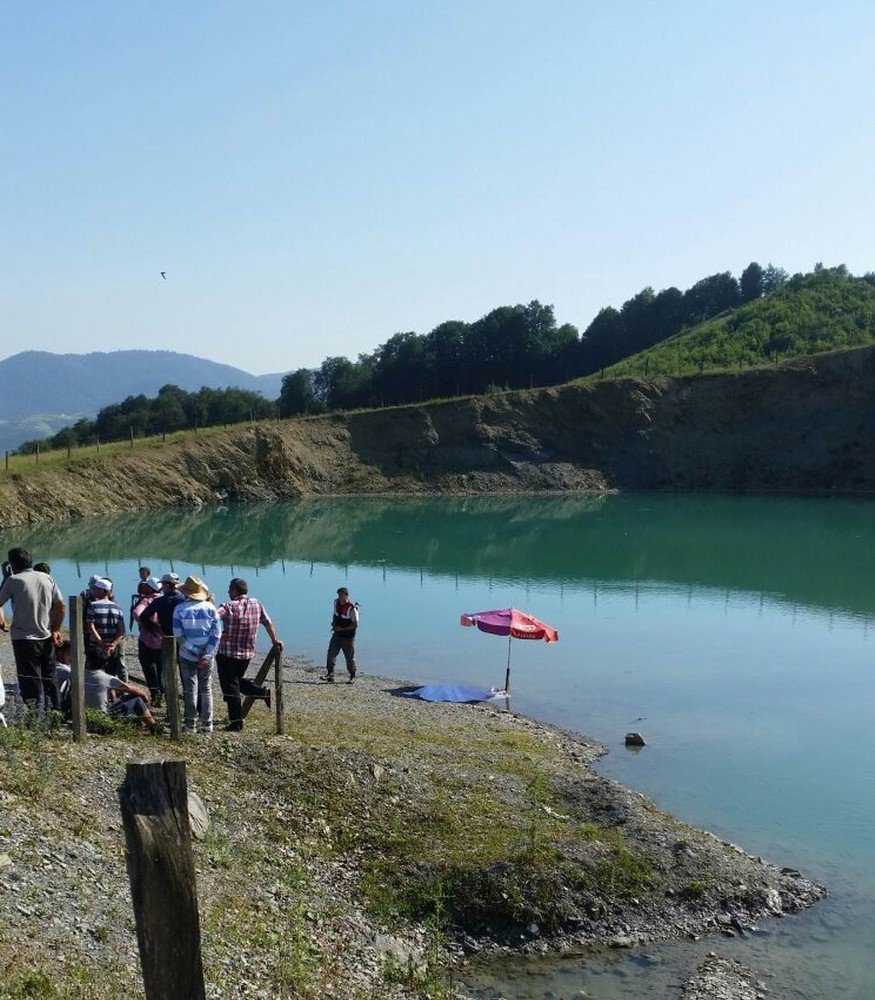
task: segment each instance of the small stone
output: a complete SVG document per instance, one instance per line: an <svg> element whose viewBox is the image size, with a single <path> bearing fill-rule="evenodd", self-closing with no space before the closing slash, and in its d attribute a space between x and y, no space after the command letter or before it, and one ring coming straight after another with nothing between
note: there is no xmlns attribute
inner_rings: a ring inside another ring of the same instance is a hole
<svg viewBox="0 0 875 1000"><path fill-rule="evenodd" d="M775 915L783 914L783 903L779 892L775 889L771 889L766 892L765 903L768 910Z"/></svg>
<svg viewBox="0 0 875 1000"><path fill-rule="evenodd" d="M200 797L194 791L188 791L188 806L189 820L192 837L196 840L203 840L210 826L209 815L206 806Z"/></svg>

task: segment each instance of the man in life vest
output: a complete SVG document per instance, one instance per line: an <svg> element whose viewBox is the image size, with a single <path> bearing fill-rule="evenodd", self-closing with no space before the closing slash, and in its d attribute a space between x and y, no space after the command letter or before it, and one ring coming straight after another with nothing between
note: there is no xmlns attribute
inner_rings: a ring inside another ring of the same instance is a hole
<svg viewBox="0 0 875 1000"><path fill-rule="evenodd" d="M342 650L349 676L348 683L353 684L356 674L355 649L355 637L359 619L358 605L350 602L347 588L340 587L333 605L333 613L331 625L332 633L327 653L326 673L322 679L329 683L334 683L334 670L337 656Z"/></svg>

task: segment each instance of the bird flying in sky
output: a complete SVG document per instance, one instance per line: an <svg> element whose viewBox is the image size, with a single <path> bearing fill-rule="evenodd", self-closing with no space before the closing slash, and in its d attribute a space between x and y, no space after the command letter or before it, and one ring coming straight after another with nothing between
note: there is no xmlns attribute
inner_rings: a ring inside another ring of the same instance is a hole
<svg viewBox="0 0 875 1000"><path fill-rule="evenodd" d="M162 271L160 273L162 278L165 280L166 280L166 272Z"/></svg>

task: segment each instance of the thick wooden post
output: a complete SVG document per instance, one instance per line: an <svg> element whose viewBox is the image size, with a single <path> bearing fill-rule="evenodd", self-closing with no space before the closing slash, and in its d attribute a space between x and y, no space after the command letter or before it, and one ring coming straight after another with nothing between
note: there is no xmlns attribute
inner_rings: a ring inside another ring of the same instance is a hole
<svg viewBox="0 0 875 1000"><path fill-rule="evenodd" d="M146 1000L204 1000L205 992L201 954L196 880L189 823L186 769L183 761L157 761L146 763L128 763L125 782L118 791L127 849L127 867L135 916Z"/></svg>
<svg viewBox="0 0 875 1000"><path fill-rule="evenodd" d="M263 685L274 663L280 661L279 652L276 646L272 646L270 651L258 671L253 683L259 686ZM255 700L253 697L247 696L242 703L242 715L245 720Z"/></svg>
<svg viewBox="0 0 875 1000"><path fill-rule="evenodd" d="M84 687L85 662L82 605L82 597L78 595L70 597L69 625L71 649L71 709L74 741L81 742L86 739L86 729Z"/></svg>
<svg viewBox="0 0 875 1000"><path fill-rule="evenodd" d="M276 735L284 735L284 690L282 672L282 659L276 647L272 647L276 654L274 660L275 682L275 689L274 696L275 700L276 722Z"/></svg>
<svg viewBox="0 0 875 1000"><path fill-rule="evenodd" d="M174 636L164 636L162 652L162 667L165 691L165 699L170 735L173 740L181 740L182 732L179 699L179 671L177 659L177 642Z"/></svg>

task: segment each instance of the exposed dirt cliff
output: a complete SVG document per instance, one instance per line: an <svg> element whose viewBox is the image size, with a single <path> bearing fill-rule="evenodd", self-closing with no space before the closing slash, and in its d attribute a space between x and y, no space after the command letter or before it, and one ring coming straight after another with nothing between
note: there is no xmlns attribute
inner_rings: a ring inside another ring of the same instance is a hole
<svg viewBox="0 0 875 1000"><path fill-rule="evenodd" d="M364 493L487 492L596 489L691 489L872 492L875 488L875 348L819 356L779 368L693 377L609 380L398 408L248 426L104 458L79 460L0 479L0 527L121 510L143 510L224 500L259 500L325 494Z"/></svg>

